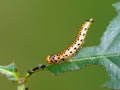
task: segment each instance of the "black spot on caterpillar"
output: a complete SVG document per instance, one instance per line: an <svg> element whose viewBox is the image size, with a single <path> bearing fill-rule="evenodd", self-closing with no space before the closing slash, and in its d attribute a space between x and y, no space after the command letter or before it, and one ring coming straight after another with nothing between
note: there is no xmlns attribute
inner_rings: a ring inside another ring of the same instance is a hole
<svg viewBox="0 0 120 90"><path fill-rule="evenodd" d="M48 64L55 64L61 62L66 61L76 53L83 43L86 36L86 34L89 28L94 21L93 19L88 19L90 20L86 20L86 21L80 28L78 34L72 43L64 50L63 51L56 54L52 55L46 57L46 60Z"/></svg>

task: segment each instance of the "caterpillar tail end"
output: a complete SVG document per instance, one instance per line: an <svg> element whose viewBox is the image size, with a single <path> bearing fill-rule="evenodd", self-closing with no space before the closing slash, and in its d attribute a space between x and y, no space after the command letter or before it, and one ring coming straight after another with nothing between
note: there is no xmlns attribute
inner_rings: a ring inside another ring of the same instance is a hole
<svg viewBox="0 0 120 90"><path fill-rule="evenodd" d="M94 22L94 19L92 18L89 19L90 22Z"/></svg>
<svg viewBox="0 0 120 90"><path fill-rule="evenodd" d="M91 18L85 21L92 22L93 24L94 21L95 20Z"/></svg>

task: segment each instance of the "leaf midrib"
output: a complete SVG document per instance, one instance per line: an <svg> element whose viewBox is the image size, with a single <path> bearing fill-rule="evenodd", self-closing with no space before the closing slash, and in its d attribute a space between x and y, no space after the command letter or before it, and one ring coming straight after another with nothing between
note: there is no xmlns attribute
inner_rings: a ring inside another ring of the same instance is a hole
<svg viewBox="0 0 120 90"><path fill-rule="evenodd" d="M79 61L87 60L94 59L106 58L107 56L107 58L110 57L116 57L120 56L120 52L119 54L115 54L105 55L94 56L85 58L75 59L77 58L72 58L71 57L70 62Z"/></svg>

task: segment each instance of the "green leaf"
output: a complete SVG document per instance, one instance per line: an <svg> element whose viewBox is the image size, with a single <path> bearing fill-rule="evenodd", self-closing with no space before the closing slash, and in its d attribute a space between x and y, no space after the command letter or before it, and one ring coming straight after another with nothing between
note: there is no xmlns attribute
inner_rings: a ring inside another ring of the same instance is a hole
<svg viewBox="0 0 120 90"><path fill-rule="evenodd" d="M120 89L120 2L114 4L113 5L117 11L117 13L118 15L112 20L107 28L107 29L104 33L101 39L101 42L99 46L96 46L84 48L80 49L78 53L67 62L61 63L60 64L48 65L47 68L50 71L55 74L59 74L65 72L65 71L69 71L78 70L83 68L89 65L95 64L96 65L101 65L105 67L108 73L110 80L105 83L104 86L109 88L116 89Z"/></svg>
<svg viewBox="0 0 120 90"><path fill-rule="evenodd" d="M0 66L0 73L1 75L5 75L8 79L9 80L13 82L17 82L19 78L19 73L18 75L17 69L14 63L10 64L6 66Z"/></svg>

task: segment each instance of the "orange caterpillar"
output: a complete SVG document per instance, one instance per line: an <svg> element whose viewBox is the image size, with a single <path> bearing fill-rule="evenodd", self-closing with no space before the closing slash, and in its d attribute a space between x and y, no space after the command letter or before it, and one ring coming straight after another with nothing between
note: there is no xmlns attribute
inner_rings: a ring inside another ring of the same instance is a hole
<svg viewBox="0 0 120 90"><path fill-rule="evenodd" d="M52 55L46 57L46 60L48 64L55 64L61 62L66 61L76 53L81 46L84 41L84 40L86 36L86 32L87 34L88 29L94 21L93 19L88 19L90 20L86 20L86 21L80 28L78 34L72 43L64 50L63 51L56 54Z"/></svg>

